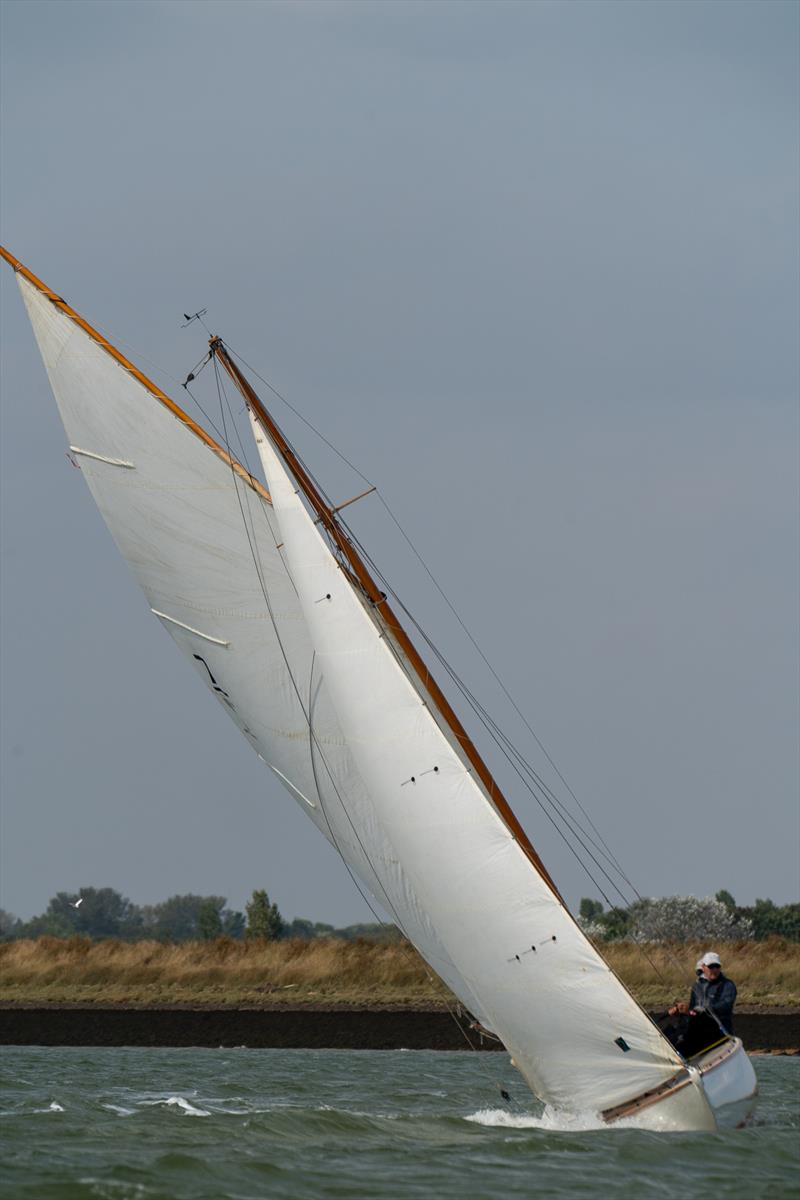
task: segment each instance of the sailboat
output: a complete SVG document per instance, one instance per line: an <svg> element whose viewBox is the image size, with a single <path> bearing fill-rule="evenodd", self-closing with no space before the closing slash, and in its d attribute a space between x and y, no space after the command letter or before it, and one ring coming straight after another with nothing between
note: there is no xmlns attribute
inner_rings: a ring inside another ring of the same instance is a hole
<svg viewBox="0 0 800 1200"><path fill-rule="evenodd" d="M68 437L69 453L78 463L101 514L158 620L263 762L340 854L346 865L479 1024L502 1041L532 1093L554 1109L599 1115L608 1125L627 1120L651 1130L711 1130L747 1115L756 1092L755 1073L739 1039L725 1035L690 1061L683 1058L617 978L571 916L550 874L334 508L327 501L220 337L211 337L208 351L244 396L265 479L260 481L62 299L2 247L15 275Z"/></svg>

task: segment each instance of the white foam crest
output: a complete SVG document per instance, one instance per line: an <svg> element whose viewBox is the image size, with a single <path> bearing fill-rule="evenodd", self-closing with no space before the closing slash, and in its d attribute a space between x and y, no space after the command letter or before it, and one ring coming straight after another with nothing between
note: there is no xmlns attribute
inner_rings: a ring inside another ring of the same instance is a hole
<svg viewBox="0 0 800 1200"><path fill-rule="evenodd" d="M160 1106L181 1108L187 1115L204 1116L212 1115L209 1111L192 1105L183 1095L161 1095L150 1093L151 1098L144 1098L147 1094L136 1100L139 1107L155 1107Z"/></svg>
<svg viewBox="0 0 800 1200"><path fill-rule="evenodd" d="M144 1196L153 1193L144 1184L126 1181L103 1180L92 1177L83 1177L78 1181L89 1188L91 1194L103 1200L128 1200L132 1197Z"/></svg>
<svg viewBox="0 0 800 1200"><path fill-rule="evenodd" d="M207 1110L195 1107L187 1100L181 1096L171 1096L165 1101L166 1106L178 1107L184 1111L188 1116L201 1116L205 1117L211 1115Z"/></svg>
<svg viewBox="0 0 800 1200"><path fill-rule="evenodd" d="M488 1127L523 1129L537 1129L550 1132L581 1132L608 1128L605 1122L595 1112L569 1112L546 1106L539 1117L529 1113L512 1113L504 1109L483 1109L467 1116L466 1120Z"/></svg>
<svg viewBox="0 0 800 1200"><path fill-rule="evenodd" d="M121 1117L135 1115L135 1110L111 1103L107 1103L102 1105L103 1108L114 1112Z"/></svg>
<svg viewBox="0 0 800 1200"><path fill-rule="evenodd" d="M227 1115L244 1115L249 1116L255 1111L269 1111L267 1110L255 1110L250 1107L229 1107L221 1102L215 1101L207 1100L205 1101L211 1113Z"/></svg>
<svg viewBox="0 0 800 1200"><path fill-rule="evenodd" d="M320 1112L331 1112L340 1115L356 1117L362 1119L398 1120L400 1114L378 1112L374 1110L369 1112L361 1110L356 1110L329 1105L324 1103L315 1106L315 1111Z"/></svg>
<svg viewBox="0 0 800 1200"><path fill-rule="evenodd" d="M66 1110L61 1105L54 1101L46 1108L36 1109L32 1111L37 1114L42 1114L50 1112L63 1112Z"/></svg>

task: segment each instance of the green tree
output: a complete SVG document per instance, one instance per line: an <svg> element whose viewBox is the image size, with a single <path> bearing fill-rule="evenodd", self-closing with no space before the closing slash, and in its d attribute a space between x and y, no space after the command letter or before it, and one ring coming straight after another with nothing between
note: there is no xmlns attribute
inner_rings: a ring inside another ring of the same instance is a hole
<svg viewBox="0 0 800 1200"><path fill-rule="evenodd" d="M312 940L317 935L315 931L315 925L311 920L302 918L295 918L285 926L285 937Z"/></svg>
<svg viewBox="0 0 800 1200"><path fill-rule="evenodd" d="M754 905L749 907L737 907L736 911L737 919L751 922L754 937L758 940L763 940L771 936L776 936L800 942L800 903L796 903L778 906L770 899L757 898Z"/></svg>
<svg viewBox="0 0 800 1200"><path fill-rule="evenodd" d="M614 907L603 913L596 919L605 931L606 940L617 940L625 937L629 929L630 923L630 916L629 911L618 907Z"/></svg>
<svg viewBox="0 0 800 1200"><path fill-rule="evenodd" d="M330 936L344 940L352 941L361 940L384 943L394 943L402 940L402 936L398 928L393 924L361 923L355 925L334 929Z"/></svg>
<svg viewBox="0 0 800 1200"><path fill-rule="evenodd" d="M247 921L247 936L253 938L262 938L266 940L277 940L283 936L285 925L276 904L270 902L268 894L265 890L254 890L251 899L246 905Z"/></svg>
<svg viewBox="0 0 800 1200"><path fill-rule="evenodd" d="M735 911L737 906L734 898L730 892L725 889L722 889L715 894L715 899L731 911Z"/></svg>
<svg viewBox="0 0 800 1200"><path fill-rule="evenodd" d="M588 922L594 921L602 915L604 910L604 906L600 901L584 897L580 901L579 913L581 920Z"/></svg>
<svg viewBox="0 0 800 1200"><path fill-rule="evenodd" d="M29 927L58 936L82 935L97 939L108 938L132 939L139 935L141 928L141 911L118 891L109 887L100 888L82 887L76 895L61 891L50 900L45 914L29 923Z"/></svg>
<svg viewBox="0 0 800 1200"><path fill-rule="evenodd" d="M11 940L19 936L23 925L22 921L13 914L0 908L0 940L4 941Z"/></svg>
<svg viewBox="0 0 800 1200"><path fill-rule="evenodd" d="M222 935L223 925L221 914L222 904L218 903L219 898L208 897L202 901L198 909L197 922L197 930L201 939L211 940Z"/></svg>
<svg viewBox="0 0 800 1200"><path fill-rule="evenodd" d="M150 935L162 941L186 941L204 936L201 931L201 912L204 908L207 913L213 908L218 918L226 903L225 897L184 894L174 896L146 911L145 915Z"/></svg>
<svg viewBox="0 0 800 1200"><path fill-rule="evenodd" d="M245 930L245 917L241 912L225 909L222 913L222 933L226 936L236 939L240 939L244 936Z"/></svg>

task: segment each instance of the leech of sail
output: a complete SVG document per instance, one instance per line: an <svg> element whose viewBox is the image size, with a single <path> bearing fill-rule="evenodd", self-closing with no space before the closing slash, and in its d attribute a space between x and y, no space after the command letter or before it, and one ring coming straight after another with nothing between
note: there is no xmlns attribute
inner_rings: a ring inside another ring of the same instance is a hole
<svg viewBox="0 0 800 1200"><path fill-rule="evenodd" d="M359 584L367 597L375 607L456 739L484 787L493 805L531 863L559 900L563 901L554 882L517 818L430 671L350 540L336 520L335 511L329 508L310 477L271 416L248 381L230 357L221 339L215 337L210 339L210 348L229 375L280 452L322 525L345 556Z"/></svg>
<svg viewBox="0 0 800 1200"><path fill-rule="evenodd" d="M199 425L166 394L137 368L69 305L29 270L4 247L0 245L0 255L13 269L24 277L111 356L116 362L137 379L139 383L206 445L267 502L271 503L268 491L236 460L231 456ZM102 461L110 461L94 455Z"/></svg>

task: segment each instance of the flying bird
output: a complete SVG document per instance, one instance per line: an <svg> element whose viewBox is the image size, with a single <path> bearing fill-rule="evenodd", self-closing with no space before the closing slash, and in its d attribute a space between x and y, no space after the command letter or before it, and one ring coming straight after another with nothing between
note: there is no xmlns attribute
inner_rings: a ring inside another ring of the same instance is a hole
<svg viewBox="0 0 800 1200"><path fill-rule="evenodd" d="M70 905L75 908L78 909L83 901L83 897L79 897L75 902L70 902Z"/></svg>

